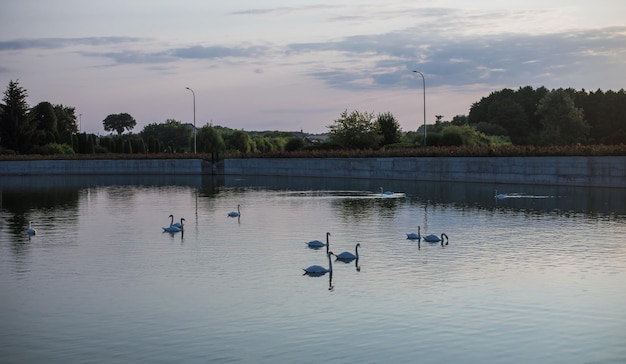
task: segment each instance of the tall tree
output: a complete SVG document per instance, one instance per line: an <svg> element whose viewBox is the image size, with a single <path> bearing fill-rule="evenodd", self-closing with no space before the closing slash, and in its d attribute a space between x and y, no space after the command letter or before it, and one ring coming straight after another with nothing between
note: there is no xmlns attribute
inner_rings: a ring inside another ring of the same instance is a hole
<svg viewBox="0 0 626 364"><path fill-rule="evenodd" d="M72 134L79 132L75 112L75 108L59 104L53 106L54 110L57 120L57 125L58 133L61 134L68 132Z"/></svg>
<svg viewBox="0 0 626 364"><path fill-rule="evenodd" d="M26 101L27 93L25 89L20 86L18 81L10 81L3 98L4 104L0 113L0 145L5 147L18 153L23 153L31 149L30 138L32 131L32 127L29 122L28 113L29 107Z"/></svg>
<svg viewBox="0 0 626 364"><path fill-rule="evenodd" d="M390 112L386 112L377 116L376 122L378 130L382 137L381 145L388 145L400 142L402 137L402 131L400 126L398 122L395 118Z"/></svg>
<svg viewBox="0 0 626 364"><path fill-rule="evenodd" d="M572 97L563 89L557 89L546 94L537 107L537 113L540 117L543 126L542 139L543 143L554 145L565 145L577 143L586 142L589 135L589 127L587 123L584 119L582 110L575 107Z"/></svg>
<svg viewBox="0 0 626 364"><path fill-rule="evenodd" d="M200 152L206 153L210 152L212 156L212 162L216 162L219 158L219 153L225 149L225 144L224 140L219 132L211 125L207 124L198 130L197 139L197 147Z"/></svg>
<svg viewBox="0 0 626 364"><path fill-rule="evenodd" d="M33 136L31 141L34 146L41 146L50 143L55 143L58 141L59 137L57 126L57 116L51 103L47 102L41 102L31 109L29 115L30 121L34 128Z"/></svg>
<svg viewBox="0 0 626 364"><path fill-rule="evenodd" d="M152 138L159 140L162 144L171 146L173 150L180 150L182 149L191 150L190 143L193 136L193 130L175 119L167 119L165 122L160 124L154 123L145 126L140 134L144 141L149 140Z"/></svg>
<svg viewBox="0 0 626 364"><path fill-rule="evenodd" d="M111 114L106 117L103 121L103 126L105 131L116 131L120 135L126 130L132 130L136 126L136 122L134 118L130 114L126 113L121 113L119 114Z"/></svg>
<svg viewBox="0 0 626 364"><path fill-rule="evenodd" d="M340 145L345 148L365 149L378 147L382 137L378 132L377 128L374 122L374 114L366 112L352 111L349 115L346 109L341 115L339 119L335 120L334 124L329 126L330 132L330 141Z"/></svg>

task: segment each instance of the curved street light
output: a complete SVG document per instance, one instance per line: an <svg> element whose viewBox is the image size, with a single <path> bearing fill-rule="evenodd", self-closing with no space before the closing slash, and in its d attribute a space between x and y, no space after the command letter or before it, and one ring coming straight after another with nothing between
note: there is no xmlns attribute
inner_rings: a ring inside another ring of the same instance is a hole
<svg viewBox="0 0 626 364"><path fill-rule="evenodd" d="M426 146L427 135L426 126L426 112L425 93L425 77L420 71L414 70L411 72L417 73L422 77L423 85L423 102L424 108L423 106L424 112L423 110L424 115L423 119L424 135L424 146Z"/></svg>
<svg viewBox="0 0 626 364"><path fill-rule="evenodd" d="M187 87L186 88L186 89L192 92L193 98L193 115L194 135L194 154L198 153L197 152L196 146L197 142L197 137L196 120L196 116L195 97L195 93L191 88Z"/></svg>

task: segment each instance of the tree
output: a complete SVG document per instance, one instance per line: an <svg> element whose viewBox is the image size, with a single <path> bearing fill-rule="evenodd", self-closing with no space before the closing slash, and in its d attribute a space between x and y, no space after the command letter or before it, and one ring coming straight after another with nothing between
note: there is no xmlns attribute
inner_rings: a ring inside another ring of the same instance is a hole
<svg viewBox="0 0 626 364"><path fill-rule="evenodd" d="M219 158L219 153L225 149L225 143L220 133L211 125L207 124L199 129L197 135L198 151L206 153L210 152L212 156L212 162L216 162Z"/></svg>
<svg viewBox="0 0 626 364"><path fill-rule="evenodd" d="M512 98L505 98L494 102L488 107L489 123L501 126L502 127L507 130L508 135L513 142L517 144L523 144L524 139L529 133L530 127L528 123L528 119L523 107Z"/></svg>
<svg viewBox="0 0 626 364"><path fill-rule="evenodd" d="M32 133L32 127L29 122L28 115L29 106L26 101L27 94L26 90L19 85L18 81L10 81L3 98L4 104L0 113L0 145L5 147L18 153L24 153L30 149L30 137Z"/></svg>
<svg viewBox="0 0 626 364"><path fill-rule="evenodd" d="M401 128L395 117L389 112L378 115L376 122L379 133L382 137L381 145L388 145L398 143L402 140L402 132Z"/></svg>
<svg viewBox="0 0 626 364"><path fill-rule="evenodd" d="M302 149L304 146L304 142L302 138L295 137L291 137L287 142L284 148L284 150L290 152Z"/></svg>
<svg viewBox="0 0 626 364"><path fill-rule="evenodd" d="M378 132L376 125L373 121L374 117L373 113L354 111L348 114L346 109L333 125L328 126L330 130L330 142L340 145L345 148L367 149L368 148L378 148L380 142L383 138Z"/></svg>
<svg viewBox="0 0 626 364"><path fill-rule="evenodd" d="M62 135L65 133L74 134L79 131L77 126L75 112L75 108L59 104L53 106L54 112L56 116L57 122L57 130L60 135Z"/></svg>
<svg viewBox="0 0 626 364"><path fill-rule="evenodd" d="M561 89L557 89L546 94L537 107L537 113L540 118L543 128L541 136L544 143L554 145L566 145L583 142L586 142L589 135L589 127L587 123L584 119L582 110L575 107L573 100L565 90Z"/></svg>
<svg viewBox="0 0 626 364"><path fill-rule="evenodd" d="M153 123L146 126L144 128L140 134L144 141L149 140L153 138L159 140L164 145L169 145L175 150L182 150L180 149L190 150L190 142L192 141L193 133L192 129L178 121L173 119L168 119L163 123L159 124Z"/></svg>
<svg viewBox="0 0 626 364"><path fill-rule="evenodd" d="M136 126L136 122L134 118L130 114L126 113L122 113L118 114L111 114L106 117L103 121L104 131L116 131L120 135L126 130L132 130Z"/></svg>
<svg viewBox="0 0 626 364"><path fill-rule="evenodd" d="M242 130L236 130L228 137L228 142L229 146L238 151L242 153L250 153L252 149L251 140L248 134Z"/></svg>
<svg viewBox="0 0 626 364"><path fill-rule="evenodd" d="M31 142L33 146L41 146L50 143L56 143L59 138L57 127L57 118L52 105L48 102L41 102L32 108L29 114L30 121L34 128Z"/></svg>

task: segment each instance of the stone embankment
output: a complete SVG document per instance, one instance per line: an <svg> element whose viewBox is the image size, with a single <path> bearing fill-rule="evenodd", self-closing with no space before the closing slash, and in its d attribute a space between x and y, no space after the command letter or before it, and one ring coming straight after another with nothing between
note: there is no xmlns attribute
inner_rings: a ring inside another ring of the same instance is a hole
<svg viewBox="0 0 626 364"><path fill-rule="evenodd" d="M224 161L224 175L274 175L300 177L339 177L451 182L501 183L604 187L626 187L626 157L447 157L359 158L295 159L233 159Z"/></svg>
<svg viewBox="0 0 626 364"><path fill-rule="evenodd" d="M424 181L529 184L626 188L626 157L451 157L353 158L318 158L312 159L290 158L276 158L226 159L218 165L199 159L76 160L0 161L0 175L157 175L161 174L182 175L221 174L229 175L352 178L390 179Z"/></svg>

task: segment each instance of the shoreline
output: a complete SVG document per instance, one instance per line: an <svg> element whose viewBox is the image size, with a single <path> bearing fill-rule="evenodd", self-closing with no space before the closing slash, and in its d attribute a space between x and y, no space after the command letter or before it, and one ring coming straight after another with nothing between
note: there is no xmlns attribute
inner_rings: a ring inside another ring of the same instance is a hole
<svg viewBox="0 0 626 364"><path fill-rule="evenodd" d="M604 156L582 157L559 156L555 157L396 157L374 158L269 158L227 159L217 164L201 159L121 159L0 161L0 176L93 175L224 175L346 178L367 178L417 181L491 183L626 188L626 156Z"/></svg>

